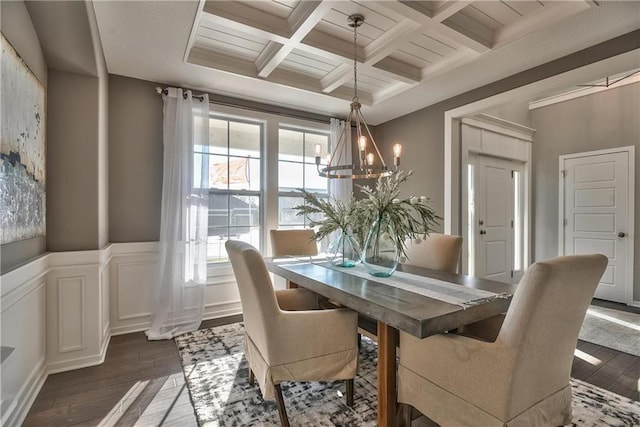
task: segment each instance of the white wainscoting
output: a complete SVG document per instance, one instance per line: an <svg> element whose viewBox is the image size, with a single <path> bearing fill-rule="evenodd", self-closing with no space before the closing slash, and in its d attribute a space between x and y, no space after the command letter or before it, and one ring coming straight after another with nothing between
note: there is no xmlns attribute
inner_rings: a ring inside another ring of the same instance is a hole
<svg viewBox="0 0 640 427"><path fill-rule="evenodd" d="M1 424L5 426L17 426L21 424L48 375L103 363L110 336L145 330L150 324L151 287L157 262L157 242L111 244L100 250L87 251L48 253L0 277L1 313L1 345L14 348L13 353L0 365L1 387ZM233 274L229 267L216 268L205 292L205 319L241 314L239 296Z"/></svg>
<svg viewBox="0 0 640 427"><path fill-rule="evenodd" d="M110 266L111 335L117 335L145 330L149 327L152 298L151 286L153 281L157 262L158 243L153 241L148 243L130 243L112 244L112 256ZM205 290L205 308L204 319L218 318L241 313L239 295L233 274L230 267L209 269L213 274Z"/></svg>

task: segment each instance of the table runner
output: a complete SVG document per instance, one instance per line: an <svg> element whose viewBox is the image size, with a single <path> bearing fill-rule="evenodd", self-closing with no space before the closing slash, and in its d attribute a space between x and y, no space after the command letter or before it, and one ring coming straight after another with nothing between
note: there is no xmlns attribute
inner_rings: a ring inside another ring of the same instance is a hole
<svg viewBox="0 0 640 427"><path fill-rule="evenodd" d="M488 291L463 286L428 277L397 271L391 277L376 277L368 273L365 267L360 264L354 267L350 268L337 267L326 261L311 261L313 264L387 285L448 303L460 306L464 309L476 305L498 298L508 298L510 295L503 293L498 294Z"/></svg>

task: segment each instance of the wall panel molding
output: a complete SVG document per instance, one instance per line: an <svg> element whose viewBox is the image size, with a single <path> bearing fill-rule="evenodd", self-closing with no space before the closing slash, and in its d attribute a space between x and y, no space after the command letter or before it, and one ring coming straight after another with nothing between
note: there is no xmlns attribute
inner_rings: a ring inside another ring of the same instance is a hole
<svg viewBox="0 0 640 427"><path fill-rule="evenodd" d="M17 348L3 365L2 394L3 406L2 425L20 425L48 375L103 363L110 339L114 335L143 331L149 328L151 315L151 290L158 254L158 242L113 243L99 250L48 253L1 276L0 284L2 344ZM241 306L234 276L230 268L222 268L205 287L204 319L223 317L242 313ZM11 369L11 363L19 363L20 369ZM16 324L24 326L28 331L15 328Z"/></svg>

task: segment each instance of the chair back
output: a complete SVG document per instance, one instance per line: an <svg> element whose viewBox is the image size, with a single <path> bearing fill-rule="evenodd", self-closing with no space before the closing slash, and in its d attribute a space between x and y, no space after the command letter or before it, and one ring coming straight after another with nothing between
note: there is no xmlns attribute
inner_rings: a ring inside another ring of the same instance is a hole
<svg viewBox="0 0 640 427"><path fill-rule="evenodd" d="M407 242L407 259L406 264L431 269L456 273L457 271L462 245L462 238L461 236L432 233L419 243L413 241Z"/></svg>
<svg viewBox="0 0 640 427"><path fill-rule="evenodd" d="M272 256L277 257L291 255L296 256L301 255L310 256L314 256L318 254L317 244L312 239L314 231L310 229L290 229L286 230L270 230L270 234L272 250Z"/></svg>
<svg viewBox="0 0 640 427"><path fill-rule="evenodd" d="M225 244L239 289L243 314L243 320L246 333L264 356L271 354L268 350L269 340L267 339L269 332L276 330L275 323L277 316L280 311L269 274L262 256L257 249L247 243L237 240L229 240Z"/></svg>
<svg viewBox="0 0 640 427"><path fill-rule="evenodd" d="M585 255L565 256L535 263L528 269L517 288L495 343L514 355L511 378L512 402L515 406L523 406L532 399L548 390L557 390L568 384L574 352L580 328L596 288L609 261L603 254Z"/></svg>

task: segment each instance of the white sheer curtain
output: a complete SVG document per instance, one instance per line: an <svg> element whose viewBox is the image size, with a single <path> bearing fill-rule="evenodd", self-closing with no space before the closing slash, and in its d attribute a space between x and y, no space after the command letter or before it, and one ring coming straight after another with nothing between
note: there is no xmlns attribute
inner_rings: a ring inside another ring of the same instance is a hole
<svg viewBox="0 0 640 427"><path fill-rule="evenodd" d="M150 328L146 333L150 340L169 339L177 335L197 329L202 321L204 306L204 287L207 277L208 193L208 155L194 154L194 148L201 152L206 152L209 144L209 100L207 94L202 101L192 98L192 92L170 87L163 99L163 132L164 160L159 257L156 278L153 284L153 302Z"/></svg>
<svg viewBox="0 0 640 427"><path fill-rule="evenodd" d="M329 193L332 198L336 199L349 200L352 195L353 188L351 179L329 179ZM352 160L351 143L351 129L348 129L346 133L346 139L341 147L340 146L340 152L334 154L335 159L340 159L340 164L350 164ZM346 121L341 121L332 117L330 124L330 132L331 142L334 147L337 144L343 129L346 125Z"/></svg>

